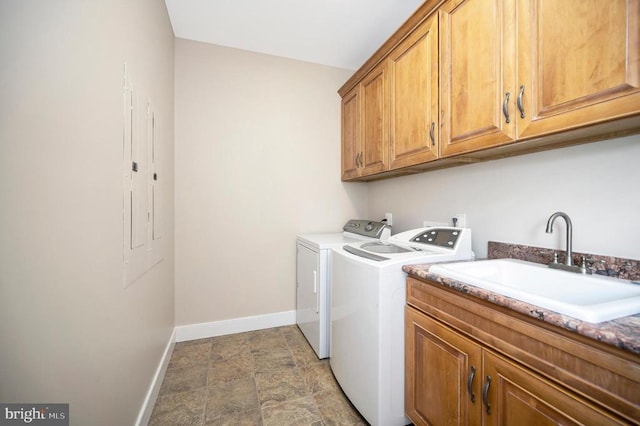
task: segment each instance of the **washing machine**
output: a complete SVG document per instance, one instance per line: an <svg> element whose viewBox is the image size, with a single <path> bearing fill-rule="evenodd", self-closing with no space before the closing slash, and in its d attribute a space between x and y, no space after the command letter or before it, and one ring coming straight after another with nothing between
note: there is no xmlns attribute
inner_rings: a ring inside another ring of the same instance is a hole
<svg viewBox="0 0 640 426"><path fill-rule="evenodd" d="M383 222L353 219L348 221L343 227L343 233L315 234L301 234L297 238L296 279L296 323L315 352L319 359L328 358L330 349L330 294L331 290L330 261L329 251L332 247L336 247L351 243L385 241L390 237L390 227Z"/></svg>
<svg viewBox="0 0 640 426"><path fill-rule="evenodd" d="M402 270L402 265L473 259L474 254L471 248L471 230L467 228L447 227L430 227L411 230L392 236L386 241L373 241L344 244L331 249L332 281L331 306L331 343L330 366L343 391L365 419L373 426L401 426L411 423L405 415L404 404L404 311L406 300L406 275Z"/></svg>

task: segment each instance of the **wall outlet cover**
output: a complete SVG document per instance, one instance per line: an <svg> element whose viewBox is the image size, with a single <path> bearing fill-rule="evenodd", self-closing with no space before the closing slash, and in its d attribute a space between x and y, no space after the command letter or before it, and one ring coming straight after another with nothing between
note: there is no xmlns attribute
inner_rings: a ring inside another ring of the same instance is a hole
<svg viewBox="0 0 640 426"><path fill-rule="evenodd" d="M386 224L392 227L393 223L392 213L385 213Z"/></svg>
<svg viewBox="0 0 640 426"><path fill-rule="evenodd" d="M457 219L455 226L460 227L466 227L466 214L462 213L457 213L459 214L455 214L452 219L454 218Z"/></svg>

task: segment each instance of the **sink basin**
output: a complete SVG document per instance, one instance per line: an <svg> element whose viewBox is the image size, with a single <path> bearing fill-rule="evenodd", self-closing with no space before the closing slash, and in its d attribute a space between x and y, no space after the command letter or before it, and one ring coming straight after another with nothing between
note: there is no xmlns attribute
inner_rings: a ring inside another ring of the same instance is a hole
<svg viewBox="0 0 640 426"><path fill-rule="evenodd" d="M635 314L640 312L640 284L635 284L630 281L595 275L586 275L549 268L545 265L512 259L497 259L471 262L462 262L434 265L429 268L431 272L547 309L592 323L597 323Z"/></svg>

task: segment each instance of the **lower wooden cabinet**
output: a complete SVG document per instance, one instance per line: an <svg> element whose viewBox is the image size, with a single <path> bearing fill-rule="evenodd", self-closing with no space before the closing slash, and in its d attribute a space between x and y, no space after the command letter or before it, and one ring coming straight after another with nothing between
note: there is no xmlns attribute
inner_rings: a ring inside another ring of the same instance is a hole
<svg viewBox="0 0 640 426"><path fill-rule="evenodd" d="M488 350L483 350L482 379L482 416L484 425L511 425L534 426L554 425L591 424L595 425L626 424L584 400L578 396L551 383L540 376Z"/></svg>
<svg viewBox="0 0 640 426"><path fill-rule="evenodd" d="M629 424L605 408L592 403L578 394L552 381L511 359L462 334L443 322L411 306L407 306L405 312L405 373L405 402L407 415L415 425L512 425L525 426L589 424L594 425Z"/></svg>
<svg viewBox="0 0 640 426"><path fill-rule="evenodd" d="M415 425L450 425L477 424L479 416L479 383L481 372L481 360L482 351L480 346L411 307L407 307L405 311L406 332L405 341L405 397L406 413Z"/></svg>

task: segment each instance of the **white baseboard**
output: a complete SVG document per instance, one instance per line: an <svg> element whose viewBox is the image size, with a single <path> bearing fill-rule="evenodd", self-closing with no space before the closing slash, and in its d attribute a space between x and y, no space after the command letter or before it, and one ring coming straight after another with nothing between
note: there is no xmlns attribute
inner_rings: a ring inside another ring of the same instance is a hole
<svg viewBox="0 0 640 426"><path fill-rule="evenodd" d="M295 310L291 311L286 311L263 315L226 320L180 326L175 328L177 342L199 339L237 333L257 330L281 326L295 324Z"/></svg>
<svg viewBox="0 0 640 426"><path fill-rule="evenodd" d="M175 345L176 341L176 331L175 328L166 347L150 386L135 424L137 426L146 426L149 422L156 401Z"/></svg>

